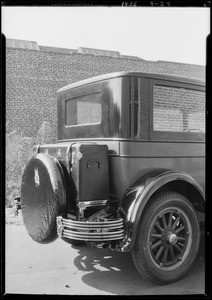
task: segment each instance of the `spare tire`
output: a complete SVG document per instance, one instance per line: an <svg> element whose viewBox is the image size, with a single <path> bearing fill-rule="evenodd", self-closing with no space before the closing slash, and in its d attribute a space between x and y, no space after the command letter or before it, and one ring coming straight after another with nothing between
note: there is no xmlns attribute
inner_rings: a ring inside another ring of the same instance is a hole
<svg viewBox="0 0 212 300"><path fill-rule="evenodd" d="M28 162L23 174L21 186L21 205L24 224L31 238L39 243L49 243L54 241L57 237L56 217L64 212L66 201L66 195L64 175L60 164L54 157L45 154L39 153Z"/></svg>

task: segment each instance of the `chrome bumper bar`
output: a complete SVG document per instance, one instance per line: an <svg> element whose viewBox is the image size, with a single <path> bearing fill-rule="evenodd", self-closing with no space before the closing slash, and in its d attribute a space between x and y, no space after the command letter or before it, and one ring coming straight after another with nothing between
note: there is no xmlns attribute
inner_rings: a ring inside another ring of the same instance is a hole
<svg viewBox="0 0 212 300"><path fill-rule="evenodd" d="M100 222L79 221L68 219L62 218L61 216L57 216L57 233L59 237L63 237L75 240L92 241L103 242L115 240L121 240L124 236L123 219L121 218L115 220L111 220Z"/></svg>

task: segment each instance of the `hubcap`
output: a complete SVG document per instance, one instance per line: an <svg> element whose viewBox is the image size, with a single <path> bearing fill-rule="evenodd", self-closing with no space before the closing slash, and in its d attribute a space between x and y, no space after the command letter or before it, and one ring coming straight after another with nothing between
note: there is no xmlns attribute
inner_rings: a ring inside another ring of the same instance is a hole
<svg viewBox="0 0 212 300"><path fill-rule="evenodd" d="M160 267L167 267L176 265L180 261L181 261L188 251L186 251L189 243L190 246L189 238L191 241L191 229L190 222L187 216L183 212L177 209L171 208L165 210L156 217L152 223L149 233L149 249L152 260Z"/></svg>
<svg viewBox="0 0 212 300"><path fill-rule="evenodd" d="M168 237L168 239L169 243L174 244L176 244L178 240L178 238L176 234L172 233L170 233Z"/></svg>

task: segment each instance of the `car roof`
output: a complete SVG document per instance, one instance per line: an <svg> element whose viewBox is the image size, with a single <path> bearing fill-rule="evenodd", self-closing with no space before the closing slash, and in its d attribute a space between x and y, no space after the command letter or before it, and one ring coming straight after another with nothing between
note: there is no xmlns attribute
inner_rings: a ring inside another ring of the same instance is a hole
<svg viewBox="0 0 212 300"><path fill-rule="evenodd" d="M97 76L82 80L65 86L59 89L57 93L60 93L70 89L97 82L109 79L120 77L128 76L143 77L147 78L165 80L169 80L183 83L187 83L196 85L200 85L205 86L205 81L197 79L187 77L183 76L179 76L161 73L147 73L143 72L127 71L124 71L120 72L108 73L106 74Z"/></svg>

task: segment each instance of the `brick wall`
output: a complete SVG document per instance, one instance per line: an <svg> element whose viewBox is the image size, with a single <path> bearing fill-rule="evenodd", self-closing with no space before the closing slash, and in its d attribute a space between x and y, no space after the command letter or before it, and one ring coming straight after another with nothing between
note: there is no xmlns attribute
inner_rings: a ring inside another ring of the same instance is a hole
<svg viewBox="0 0 212 300"><path fill-rule="evenodd" d="M188 76L194 78L204 79L205 73L205 68L201 66L177 63L158 61L159 62L148 61L127 57L121 57L99 56L88 54L82 54L74 51L69 53L61 49L54 50L49 47L40 46L39 50L33 50L10 47L6 47L6 119L8 123L7 130L18 129L24 136L35 137L43 121L49 122L52 126L53 131L56 137L56 93L58 89L65 85L87 78L106 73L121 71L136 71L165 73Z"/></svg>

